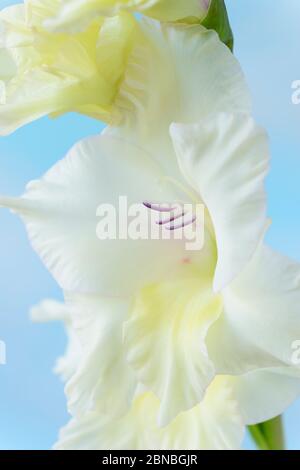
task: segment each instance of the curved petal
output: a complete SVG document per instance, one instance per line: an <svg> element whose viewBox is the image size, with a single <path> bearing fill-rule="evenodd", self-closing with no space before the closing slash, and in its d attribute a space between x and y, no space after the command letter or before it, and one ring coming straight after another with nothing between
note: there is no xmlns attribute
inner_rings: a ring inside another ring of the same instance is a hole
<svg viewBox="0 0 300 470"><path fill-rule="evenodd" d="M91 23L94 18L100 15L116 15L122 8L133 12L141 12L160 21L177 21L182 19L194 17L198 22L205 17L208 9L208 4L206 0L173 0L172 4L167 0L86 0L64 0L63 4L58 12L55 11L51 17L45 21L45 27L51 30L64 32L69 31L73 32L82 31Z"/></svg>
<svg viewBox="0 0 300 470"><path fill-rule="evenodd" d="M140 382L144 384L158 396L161 402L159 417L159 425L164 426L178 415L181 411L185 411L193 407L202 400L207 387L215 375L214 367L208 356L205 344L205 337L210 326L218 317L222 306L219 298L212 295L210 288L210 279L206 280L204 275L191 280L156 284L143 289L137 298L128 320L125 324L124 339L128 360L136 371Z"/></svg>
<svg viewBox="0 0 300 470"><path fill-rule="evenodd" d="M91 23L85 31L74 35L49 33L42 28L43 19L55 9L50 3L38 0L17 6L7 8L0 12L0 43L2 50L0 57L0 73L1 87L5 91L1 93L0 116L0 134L5 135L30 122L48 114L55 116L70 111L80 112L111 123L119 119L118 110L113 108L113 103L124 74L137 29L137 23L132 15L124 12L113 18L99 18Z"/></svg>
<svg viewBox="0 0 300 470"><path fill-rule="evenodd" d="M169 185L159 167L144 150L123 140L106 136L97 136L77 144L70 152L67 157L58 163L41 180L30 183L25 194L21 199L0 197L0 205L10 207L20 214L24 220L33 246L62 288L68 291L75 291L83 293L95 293L111 296L123 296L130 295L149 282L156 282L167 277L175 277L183 270L188 271L184 260L203 256L202 252L186 251L185 239L177 239L166 229L155 238L158 225L150 216L152 211L145 206L144 201L154 201L168 203L186 198L185 194Z"/></svg>
<svg viewBox="0 0 300 470"><path fill-rule="evenodd" d="M244 434L244 425L237 402L235 398L230 384L225 377L216 377L208 388L203 401L197 406L188 412L182 413L167 427L163 431L162 449L183 449L192 450L196 449L205 450L237 450L241 448Z"/></svg>
<svg viewBox="0 0 300 470"><path fill-rule="evenodd" d="M48 114L69 111L72 109L76 101L79 108L88 100L96 96L93 92L101 94L108 91L108 89L99 77L93 77L82 81L77 77L70 75L60 75L56 71L46 70L36 68L21 76L13 80L6 86L5 97L5 101L0 104L0 119L1 135L7 135L13 132L20 127L44 116ZM98 106L97 111L103 117L107 117L109 113L109 109L106 110ZM76 100L79 95L81 98ZM98 89L96 82L98 82Z"/></svg>
<svg viewBox="0 0 300 470"><path fill-rule="evenodd" d="M159 433L155 425L155 417L157 410L157 400L151 393L147 393L136 398L129 412L123 417L117 420L111 420L96 412L89 413L81 417L72 419L68 425L61 430L58 442L54 447L55 450L136 450L159 449Z"/></svg>
<svg viewBox="0 0 300 470"><path fill-rule="evenodd" d="M101 415L92 412L81 418L72 420L62 431L58 442L54 448L64 450L101 450L105 449L120 450L217 450L240 449L243 437L244 427L234 399L224 380L219 379L209 387L206 398L201 404L189 411L181 414L170 425L163 429L157 427L156 418L159 406L159 401L151 392L147 392L137 397L129 413L117 421L105 421Z"/></svg>
<svg viewBox="0 0 300 470"><path fill-rule="evenodd" d="M242 273L223 293L223 312L209 331L206 342L210 358L211 358L219 374L238 375L257 369L276 367L293 366L294 343L300 339L300 317L299 313L300 295L300 265L278 254L266 246L261 246L249 264Z"/></svg>
<svg viewBox="0 0 300 470"><path fill-rule="evenodd" d="M45 18L51 17L57 14L60 8L61 0L24 0L24 6L26 14L26 23L32 27L38 27L42 30Z"/></svg>
<svg viewBox="0 0 300 470"><path fill-rule="evenodd" d="M89 411L96 411L111 418L117 417L128 411L137 385L134 374L126 362L122 339L122 324L128 313L128 303L123 301L102 299L97 296L85 296L75 294L66 296L67 304L73 319L73 327L80 339L82 350L81 356L78 361L76 371L67 384L65 389L68 400L68 409L71 414L79 416Z"/></svg>
<svg viewBox="0 0 300 470"><path fill-rule="evenodd" d="M23 4L15 4L17 5L12 5L0 10L0 45L2 49L7 48L7 52L11 52L10 49L15 47L28 45L32 43L32 37L29 32L26 22L26 10ZM1 67L1 76L3 71Z"/></svg>
<svg viewBox="0 0 300 470"><path fill-rule="evenodd" d="M82 352L81 345L76 332L72 326L72 319L70 313L70 311L65 304L53 300L47 299L32 308L30 313L33 321L38 322L61 321L64 323L68 338L67 348L65 354L57 360L54 370L62 379L65 382L76 372Z"/></svg>
<svg viewBox="0 0 300 470"><path fill-rule="evenodd" d="M97 16L110 15L116 15L121 6L128 3L129 0L64 0L56 13L44 20L44 27L50 31L60 32L75 33L84 31Z"/></svg>
<svg viewBox="0 0 300 470"><path fill-rule="evenodd" d="M251 112L251 102L249 92L239 64L229 50L219 39L217 34L200 26L172 25L149 20L140 22L145 39L139 41L129 58L125 76L115 101L115 106L122 118L120 127L109 127L104 132L111 134L122 134L132 141L146 148L164 166L166 174L179 182L183 181L169 133L171 122L192 123L201 120L214 113L221 112Z"/></svg>
<svg viewBox="0 0 300 470"><path fill-rule="evenodd" d="M146 40L140 42L133 50L128 62L125 78L116 101L116 105L125 110L122 126L126 132L133 131L145 141L147 137L150 145L151 140L157 141L161 135L169 137L169 128L172 122L187 123L197 122L215 113L222 112L242 112L246 113L251 111L251 98L240 65L236 59L219 39L217 34L199 25L194 26L162 24L155 21L145 20L140 23Z"/></svg>
<svg viewBox="0 0 300 470"><path fill-rule="evenodd" d="M41 323L52 321L57 321L70 322L70 314L69 310L65 304L51 299L46 299L31 308L30 313L31 318L34 322Z"/></svg>
<svg viewBox="0 0 300 470"><path fill-rule="evenodd" d="M256 125L252 118L247 115L221 113L197 124L189 125L176 124L171 126L171 134L181 169L194 189L198 191L209 211L213 224L217 242L218 258L214 281L214 290L219 291L228 285L241 271L253 255L264 234L267 222L266 213L266 196L264 184L269 165L268 143L264 131Z"/></svg>
<svg viewBox="0 0 300 470"><path fill-rule="evenodd" d="M241 376L233 377L229 377L228 380L235 396L245 423L251 425L266 421L282 414L300 395L300 370L295 368L275 368L273 369L268 369L251 372Z"/></svg>

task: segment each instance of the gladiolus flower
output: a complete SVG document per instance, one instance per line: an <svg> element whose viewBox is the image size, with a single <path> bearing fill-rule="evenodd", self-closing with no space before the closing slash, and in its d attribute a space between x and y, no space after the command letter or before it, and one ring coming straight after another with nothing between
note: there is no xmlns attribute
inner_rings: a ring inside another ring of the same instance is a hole
<svg viewBox="0 0 300 470"><path fill-rule="evenodd" d="M129 14L124 12L112 18L96 18L85 31L73 35L49 33L43 29L43 20L47 18L57 2L29 0L26 4L12 6L0 11L0 41L2 48L0 55L0 91L0 131L1 135L10 133L23 125L48 114L53 115L74 111L98 118L108 122L118 121L118 113L113 108L113 103L126 68L127 59L132 47L137 29L135 19Z"/></svg>

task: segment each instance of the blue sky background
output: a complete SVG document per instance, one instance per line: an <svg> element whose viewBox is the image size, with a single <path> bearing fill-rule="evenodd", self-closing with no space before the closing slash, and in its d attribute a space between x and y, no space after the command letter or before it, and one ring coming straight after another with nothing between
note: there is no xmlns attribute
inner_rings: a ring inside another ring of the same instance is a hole
<svg viewBox="0 0 300 470"><path fill-rule="evenodd" d="M28 313L29 307L46 297L61 299L61 294L55 283L31 249L21 222L6 211L0 211L0 338L7 343L7 365L0 368L0 449L49 449L56 439L58 428L68 420L62 383L50 372L55 360L64 351L65 337L61 324L36 325L29 322ZM252 92L256 119L269 131L272 154L272 170L268 179L269 213L274 221L267 239L271 245L300 261L300 183L300 107L291 103L291 82L300 78L300 1L294 0L227 0L228 7L236 43L236 54L242 65ZM69 115L55 120L46 118L29 125L9 137L0 139L0 194L20 195L27 182L40 176L53 164L62 157L78 139L100 131L101 123L75 115ZM285 419L288 449L300 449L300 400L286 412ZM10 0L0 0L1 7L15 3ZM251 446L247 439L245 446Z"/></svg>

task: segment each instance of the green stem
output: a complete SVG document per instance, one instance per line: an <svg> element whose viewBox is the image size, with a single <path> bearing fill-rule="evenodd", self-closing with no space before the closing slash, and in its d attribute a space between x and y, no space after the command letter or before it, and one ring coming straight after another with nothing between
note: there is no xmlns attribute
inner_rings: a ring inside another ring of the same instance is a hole
<svg viewBox="0 0 300 470"><path fill-rule="evenodd" d="M284 450L285 445L284 440L284 433L282 419L280 416L271 420L255 425L247 427L251 435L259 450Z"/></svg>

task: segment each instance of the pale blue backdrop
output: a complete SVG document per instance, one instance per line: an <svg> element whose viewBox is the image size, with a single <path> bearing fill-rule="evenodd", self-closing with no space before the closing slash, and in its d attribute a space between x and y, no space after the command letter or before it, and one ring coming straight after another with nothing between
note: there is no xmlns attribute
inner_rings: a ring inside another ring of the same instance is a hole
<svg viewBox="0 0 300 470"><path fill-rule="evenodd" d="M40 325L31 324L28 318L28 311L31 305L46 297L61 298L61 294L55 283L30 248L21 221L5 211L0 211L0 338L7 343L7 366L0 366L0 449L49 449L56 439L58 428L68 420L62 384L50 371L55 360L64 349L65 339L62 327L56 324ZM300 0L227 0L228 7L236 41L236 53L242 64L252 91L256 118L269 132L273 157L272 172L268 179L269 211L274 223L268 235L269 244L300 261L300 183L300 106L291 104L291 82L300 78ZM28 181L38 177L56 161L80 138L99 131L101 124L83 117L69 115L57 120L43 119L20 130L10 137L0 139L0 193L19 195ZM285 413L288 448L300 450L300 400ZM10 0L0 0L1 7L14 3ZM246 438L246 446L250 445Z"/></svg>

